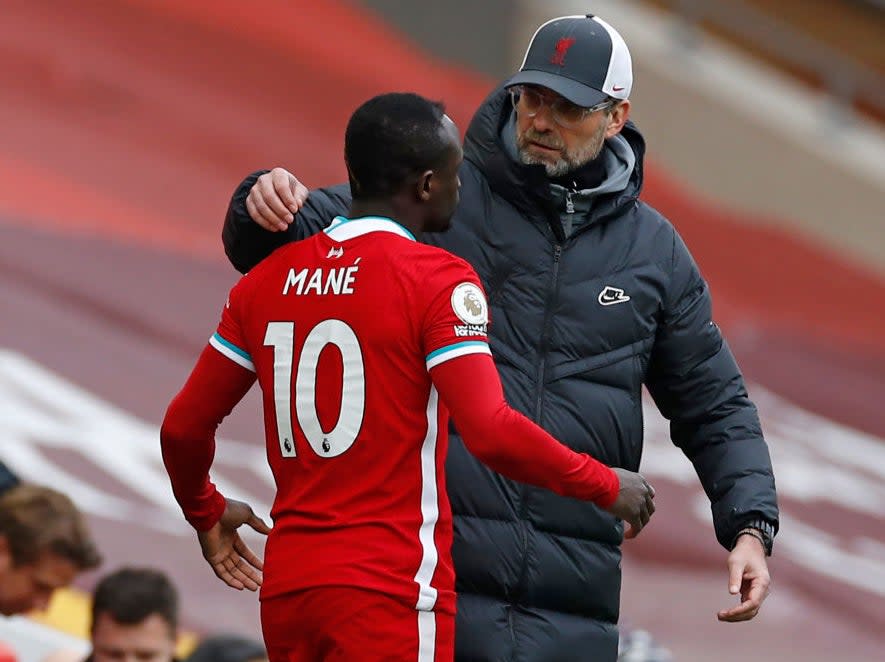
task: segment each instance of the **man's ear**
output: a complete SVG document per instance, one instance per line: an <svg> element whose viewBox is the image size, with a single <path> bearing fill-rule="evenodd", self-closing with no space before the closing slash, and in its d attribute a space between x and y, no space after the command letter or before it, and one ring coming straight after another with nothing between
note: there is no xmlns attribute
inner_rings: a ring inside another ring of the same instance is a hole
<svg viewBox="0 0 885 662"><path fill-rule="evenodd" d="M433 170L428 170L421 173L418 178L416 185L416 195L420 201L425 202L429 200L431 196L433 181Z"/></svg>
<svg viewBox="0 0 885 662"><path fill-rule="evenodd" d="M612 109L610 122L605 133L605 139L610 138L620 133L629 117L630 105L630 100L624 100Z"/></svg>

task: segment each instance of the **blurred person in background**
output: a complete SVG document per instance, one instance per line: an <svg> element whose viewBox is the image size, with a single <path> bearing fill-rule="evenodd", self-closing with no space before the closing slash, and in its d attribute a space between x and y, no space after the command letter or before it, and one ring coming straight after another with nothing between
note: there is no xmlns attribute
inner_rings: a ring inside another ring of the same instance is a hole
<svg viewBox="0 0 885 662"><path fill-rule="evenodd" d="M453 658L455 594L451 555L452 519L445 488L444 465L449 414L457 423L468 450L501 473L598 506L629 521L632 535L638 534L654 511L652 488L637 473L606 467L588 455L574 452L506 405L487 342L488 306L477 276L467 263L446 251L415 241L425 231L445 231L457 204L462 153L457 129L438 104L414 94L383 94L364 103L351 115L345 134L345 159L354 195L347 214L310 239L286 247L250 271L231 289L220 323L183 388L170 405L161 430L162 453L176 497L217 576L236 589L261 587L261 619L268 655L273 662L335 660L444 662ZM237 527L245 523L263 529L250 507L224 498L210 480L216 428L258 378L263 395L268 459L277 485L263 579L260 562L239 537Z"/></svg>
<svg viewBox="0 0 885 662"><path fill-rule="evenodd" d="M214 635L201 641L185 662L269 662L263 645L251 639L232 635Z"/></svg>
<svg viewBox="0 0 885 662"><path fill-rule="evenodd" d="M645 384L662 414L671 421L671 438L693 464L711 504L716 537L727 551L727 591L741 600L717 615L724 622L755 618L770 588L767 561L778 526L776 491L768 449L738 366L711 314L711 292L678 232L661 214L640 200L645 143L637 127L629 121L632 64L628 48L619 33L603 20L589 15L556 18L542 25L533 36L520 71L484 100L466 133L460 204L447 234L427 234L422 241L450 250L473 265L487 290L494 322L490 342L509 402L573 448L590 453L608 465L638 470L643 444L642 388ZM562 498L503 479L470 457L454 431L448 458L448 487L455 519L454 557L458 595L456 657L465 661L542 660L558 649L557 660L614 660L617 654L622 526L615 517L592 505ZM309 192L291 173L278 168L250 175L233 195L223 233L226 252L236 268L245 272L281 244L311 235L349 207L351 192L346 184Z"/></svg>
<svg viewBox="0 0 885 662"><path fill-rule="evenodd" d="M9 489L18 485L20 481L14 472L10 469L2 462L0 462L0 496Z"/></svg>
<svg viewBox="0 0 885 662"><path fill-rule="evenodd" d="M97 585L93 594L91 630L90 635L93 651L85 662L173 662L178 633L179 599L177 591L169 578L162 571L146 568L123 568L104 577Z"/></svg>
<svg viewBox="0 0 885 662"><path fill-rule="evenodd" d="M67 496L47 487L20 483L8 488L0 496L0 612L5 616L46 609L55 590L69 585L79 573L97 567L101 559L83 516Z"/></svg>
<svg viewBox="0 0 885 662"><path fill-rule="evenodd" d="M64 650L57 651L43 658L42 662L176 662L175 647L178 636L178 592L170 579L163 572L149 568L122 568L105 576L98 582L92 595L92 622L89 633L93 651L86 657L74 651Z"/></svg>
<svg viewBox="0 0 885 662"><path fill-rule="evenodd" d="M92 651L85 659L82 654L65 650L55 652L44 658L42 662L175 662L175 650L178 633L179 601L177 590L167 576L162 571L146 568L122 568L102 578L95 588L92 599L90 636Z"/></svg>

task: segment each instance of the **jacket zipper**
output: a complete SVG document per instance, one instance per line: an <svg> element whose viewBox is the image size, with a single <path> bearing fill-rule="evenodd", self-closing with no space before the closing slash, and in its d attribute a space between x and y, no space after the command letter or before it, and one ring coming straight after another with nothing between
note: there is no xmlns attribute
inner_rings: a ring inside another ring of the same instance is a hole
<svg viewBox="0 0 885 662"><path fill-rule="evenodd" d="M546 367L547 358L546 354L549 344L550 327L552 318L553 297L558 287L558 274L563 247L557 243L554 247L553 260L553 267L550 290L551 296L550 300L545 308L545 316L542 331L541 343L539 350L540 357L537 377L538 381L536 403L534 418L535 422L540 424Z"/></svg>
<svg viewBox="0 0 885 662"><path fill-rule="evenodd" d="M545 314L539 351L540 358L538 366L537 378L538 382L534 420L540 426L543 404L543 395L547 360L546 354L549 343L550 329L554 305L555 294L558 288L558 274L562 252L562 245L558 243L554 245L552 275L550 285L550 297L545 308ZM525 520L527 514L526 505L526 493L527 487L521 487L519 513L521 538L523 553L520 573L517 585L516 595L521 595L523 591L528 561L528 537L526 531L526 526L521 522ZM511 636L515 640L515 633L510 622Z"/></svg>

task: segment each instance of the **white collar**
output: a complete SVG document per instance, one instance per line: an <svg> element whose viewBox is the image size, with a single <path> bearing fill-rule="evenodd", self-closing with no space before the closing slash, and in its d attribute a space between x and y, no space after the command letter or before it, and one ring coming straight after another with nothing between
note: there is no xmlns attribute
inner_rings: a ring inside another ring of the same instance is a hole
<svg viewBox="0 0 885 662"><path fill-rule="evenodd" d="M330 238L336 241L343 241L364 235L373 232L389 232L416 241L415 236L406 228L390 218L385 217L367 216L351 219L341 216L336 216L333 221L324 231Z"/></svg>

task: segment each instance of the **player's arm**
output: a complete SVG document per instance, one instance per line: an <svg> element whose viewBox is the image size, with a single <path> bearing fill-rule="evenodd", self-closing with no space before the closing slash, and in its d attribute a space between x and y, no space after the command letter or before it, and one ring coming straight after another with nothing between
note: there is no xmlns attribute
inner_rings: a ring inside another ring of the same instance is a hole
<svg viewBox="0 0 885 662"><path fill-rule="evenodd" d="M214 457L216 428L245 395L255 380L255 373L225 357L213 347L206 346L184 386L168 407L160 433L163 460L171 481L173 492L188 522L199 531L207 530L217 523L225 509L225 500L208 476Z"/></svg>
<svg viewBox="0 0 885 662"><path fill-rule="evenodd" d="M188 521L195 527L203 555L216 575L231 588L257 590L262 582L263 563L240 536L238 529L245 524L263 535L270 532L268 525L259 518L248 504L224 498L209 478L209 471L214 458L216 428L244 396L256 379L255 367L248 352L240 322L243 314L242 305L249 300L248 290L256 280L247 275L231 290L216 333L212 336L184 386L169 406L161 430L161 447L164 463L171 480L174 494Z"/></svg>
<svg viewBox="0 0 885 662"><path fill-rule="evenodd" d="M571 450L506 403L500 379L493 361L487 349L458 356L430 367L430 376L468 449L486 465L507 477L546 488L562 495L591 501L631 524L628 538L637 535L654 512L654 491L641 475L622 469L611 469L588 455ZM436 357L445 357L445 350ZM482 342L474 345L481 350Z"/></svg>
<svg viewBox="0 0 885 662"><path fill-rule="evenodd" d="M185 385L169 406L161 430L161 442L163 459L172 483L174 494L187 519L196 530L203 555L217 576L229 586L238 590L256 591L262 583L263 562L240 537L238 528L244 524L265 535L271 530L253 511L249 504L224 498L209 478L209 472L214 456L216 428L256 381L254 372L230 360L213 347L206 347Z"/></svg>
<svg viewBox="0 0 885 662"><path fill-rule="evenodd" d="M250 175L238 186L231 199L225 219L222 235L225 252L235 268L244 274L277 248L291 241L302 239L322 231L336 215L347 215L351 201L349 185L345 184L310 191L290 173L282 168L275 168L270 171L259 171Z"/></svg>

